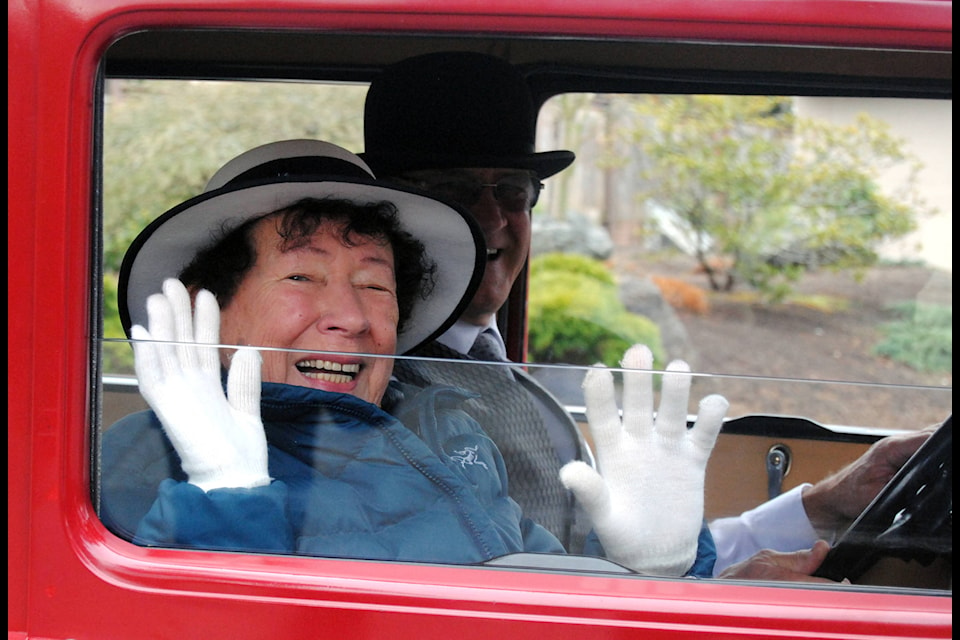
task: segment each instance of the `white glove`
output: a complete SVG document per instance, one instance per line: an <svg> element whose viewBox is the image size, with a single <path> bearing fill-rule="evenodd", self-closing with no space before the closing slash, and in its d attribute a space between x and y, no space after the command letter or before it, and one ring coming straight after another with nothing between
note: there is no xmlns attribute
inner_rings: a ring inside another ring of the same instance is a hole
<svg viewBox="0 0 960 640"><path fill-rule="evenodd" d="M222 387L218 349L175 343L219 344L219 305L211 292L202 289L196 296L196 317L191 317L190 295L178 279L167 279L163 285L163 293L150 296L147 301L149 332L140 325L133 326L131 332L140 391L158 417L181 459L182 467L190 482L205 490L228 487L252 488L269 484L266 438L260 416L260 355L254 348L237 349L231 360L225 397Z"/></svg>
<svg viewBox="0 0 960 640"><path fill-rule="evenodd" d="M701 401L695 426L687 429L687 406L691 382L689 365L676 359L666 369L682 373L663 376L660 407L654 419L652 377L650 372L624 372L623 423L618 414L611 371L601 366L587 372L583 384L588 419L595 443L600 474L581 460L569 463L560 470L562 483L572 491L590 517L608 558L639 572L667 576L683 576L694 564L703 517L705 468L728 407L726 398L712 394ZM623 368L650 370L654 361L650 349L643 345L634 345L625 353Z"/></svg>

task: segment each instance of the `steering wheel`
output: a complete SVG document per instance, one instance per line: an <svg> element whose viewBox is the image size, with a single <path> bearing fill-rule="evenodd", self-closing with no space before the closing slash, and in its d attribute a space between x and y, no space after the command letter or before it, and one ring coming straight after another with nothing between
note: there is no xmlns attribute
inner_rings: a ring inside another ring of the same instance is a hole
<svg viewBox="0 0 960 640"><path fill-rule="evenodd" d="M926 442L919 448L842 535L831 549L821 566L814 575L839 581L845 578L855 581L881 558L893 556L906 560L916 560L927 566L939 556L952 556L952 413Z"/></svg>

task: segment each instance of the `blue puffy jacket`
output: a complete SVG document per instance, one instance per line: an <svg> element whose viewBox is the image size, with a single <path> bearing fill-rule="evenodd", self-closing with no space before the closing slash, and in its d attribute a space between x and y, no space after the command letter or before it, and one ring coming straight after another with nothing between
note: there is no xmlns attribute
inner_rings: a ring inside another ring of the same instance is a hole
<svg viewBox="0 0 960 640"><path fill-rule="evenodd" d="M120 420L103 434L101 469L101 515L106 525L119 535L142 545L306 554L316 556L449 563L475 563L513 552L564 553L563 547L551 533L524 516L507 493L507 477L499 450L473 419L456 407L465 399L465 392L449 387L434 387L410 393L397 403L407 425L376 406L352 396L281 384L263 383L261 405L269 452L270 485L249 489L224 488L206 492L186 481L177 455L152 411L137 413ZM693 575L709 575L713 559L712 541L705 527ZM396 401L399 387L392 385L390 392Z"/></svg>

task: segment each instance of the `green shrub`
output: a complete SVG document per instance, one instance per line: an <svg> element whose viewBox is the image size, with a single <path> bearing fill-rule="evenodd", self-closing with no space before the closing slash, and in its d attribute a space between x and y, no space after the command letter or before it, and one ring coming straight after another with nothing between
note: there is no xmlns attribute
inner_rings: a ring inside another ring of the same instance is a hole
<svg viewBox="0 0 960 640"><path fill-rule="evenodd" d="M873 349L873 353L901 362L919 371L932 372L952 370L952 307L948 306L909 302L896 305L892 308L903 318L886 324L879 328L884 337Z"/></svg>
<svg viewBox="0 0 960 640"><path fill-rule="evenodd" d="M620 300L615 278L602 262L582 255L553 253L540 255L532 260L530 269L529 320L529 359L534 362L591 365L599 362L612 367L619 367L625 350L635 343L647 344L655 355L654 368L662 368L665 356L658 326L644 316L627 311Z"/></svg>
<svg viewBox="0 0 960 640"><path fill-rule="evenodd" d="M530 270L531 278L535 278L540 274L550 273L579 274L595 280L605 285L616 287L616 280L613 274L601 261L579 254L557 253L547 253L534 258L531 262Z"/></svg>

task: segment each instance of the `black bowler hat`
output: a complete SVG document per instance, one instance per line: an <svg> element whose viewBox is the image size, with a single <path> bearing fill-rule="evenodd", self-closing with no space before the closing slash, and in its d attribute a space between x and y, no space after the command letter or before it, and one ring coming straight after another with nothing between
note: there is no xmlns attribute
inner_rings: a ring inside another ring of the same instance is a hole
<svg viewBox="0 0 960 640"><path fill-rule="evenodd" d="M412 170L460 168L508 168L533 170L541 179L553 175L572 163L575 157L572 151L535 152L536 112L528 85L516 69L500 58L472 52L439 52L409 58L386 68L371 84L366 98L364 116L365 151L360 155L381 178Z"/></svg>

